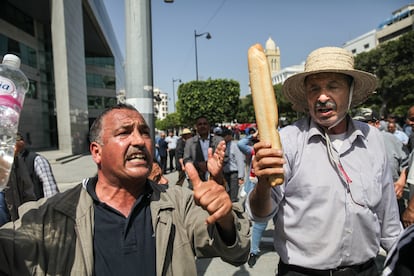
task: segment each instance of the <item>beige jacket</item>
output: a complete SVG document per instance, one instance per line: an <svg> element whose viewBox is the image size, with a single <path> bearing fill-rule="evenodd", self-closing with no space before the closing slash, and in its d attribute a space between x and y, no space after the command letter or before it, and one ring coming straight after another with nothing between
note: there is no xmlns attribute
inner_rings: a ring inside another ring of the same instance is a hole
<svg viewBox="0 0 414 276"><path fill-rule="evenodd" d="M81 184L74 188L51 198L28 203L19 208L20 218L15 224L9 223L0 229L0 274L17 275L93 275L93 202L86 190ZM157 275L196 275L195 256L199 258L220 256L222 260L237 266L246 262L248 256L250 243L250 231L249 222L242 210L236 204L233 209L237 234L237 241L231 246L224 245L214 225L206 226L205 221L208 214L194 203L191 191L180 187L172 187L167 189L162 185L151 184L154 190L151 202L151 211L156 241L156 263Z"/></svg>

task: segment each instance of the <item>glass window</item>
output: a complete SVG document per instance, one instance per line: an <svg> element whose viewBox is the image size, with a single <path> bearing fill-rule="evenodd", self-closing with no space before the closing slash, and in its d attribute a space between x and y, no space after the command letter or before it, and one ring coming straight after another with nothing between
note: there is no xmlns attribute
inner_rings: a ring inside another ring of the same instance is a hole
<svg viewBox="0 0 414 276"><path fill-rule="evenodd" d="M34 22L33 18L24 13L11 4L10 1L1 0L0 3L1 3L2 11L0 14L0 18L6 21L33 36L34 36Z"/></svg>
<svg viewBox="0 0 414 276"><path fill-rule="evenodd" d="M4 54L7 53L11 53L16 55L20 57L22 64L24 64L30 66L34 68L37 68L37 57L36 50L24 44L0 34L0 53Z"/></svg>
<svg viewBox="0 0 414 276"><path fill-rule="evenodd" d="M100 67L109 68L114 68L114 58L112 57L87 57L86 56L85 61L87 65L92 65Z"/></svg>

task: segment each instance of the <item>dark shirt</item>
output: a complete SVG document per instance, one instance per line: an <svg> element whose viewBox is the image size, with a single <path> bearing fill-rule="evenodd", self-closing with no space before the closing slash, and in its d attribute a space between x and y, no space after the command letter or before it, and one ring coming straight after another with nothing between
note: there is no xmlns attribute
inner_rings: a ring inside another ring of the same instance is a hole
<svg viewBox="0 0 414 276"><path fill-rule="evenodd" d="M97 181L97 177L87 185L87 190L94 201L94 275L100 276L105 275L156 275L156 259L155 238L153 233L150 206L150 201L152 190L149 183L147 183L145 193L138 198L135 203L132 211L128 217L125 216L113 208L104 203L100 202L96 195L95 188Z"/></svg>
<svg viewBox="0 0 414 276"><path fill-rule="evenodd" d="M160 157L167 157L167 154L168 144L165 140L164 138L160 138L158 142L158 150Z"/></svg>
<svg viewBox="0 0 414 276"><path fill-rule="evenodd" d="M414 133L413 133L409 136L409 140L407 145L408 151L409 153L413 151L414 147Z"/></svg>
<svg viewBox="0 0 414 276"><path fill-rule="evenodd" d="M178 171L180 171L182 170L181 165L179 161L179 159L183 158L184 154L185 142L183 138L181 137L180 137L177 142L176 150L175 154L176 162L176 167Z"/></svg>

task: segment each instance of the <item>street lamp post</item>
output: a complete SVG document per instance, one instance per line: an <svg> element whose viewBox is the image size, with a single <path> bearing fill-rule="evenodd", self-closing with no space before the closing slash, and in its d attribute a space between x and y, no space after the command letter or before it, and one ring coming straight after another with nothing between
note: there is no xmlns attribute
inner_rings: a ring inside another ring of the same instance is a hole
<svg viewBox="0 0 414 276"><path fill-rule="evenodd" d="M211 39L212 37L210 33L209 32L205 32L200 34L197 34L196 30L194 30L194 34L195 48L195 57L196 73L196 79L198 82L198 65L197 48L197 38L205 35L206 39Z"/></svg>
<svg viewBox="0 0 414 276"><path fill-rule="evenodd" d="M173 112L175 112L175 102L176 104L175 99L175 85L174 85L177 80L180 84L181 83L181 79L174 79L173 77L172 81L173 91Z"/></svg>

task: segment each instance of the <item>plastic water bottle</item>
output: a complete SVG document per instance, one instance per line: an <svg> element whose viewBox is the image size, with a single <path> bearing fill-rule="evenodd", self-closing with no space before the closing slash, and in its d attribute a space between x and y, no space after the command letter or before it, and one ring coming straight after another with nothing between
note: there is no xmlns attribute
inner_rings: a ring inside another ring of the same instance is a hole
<svg viewBox="0 0 414 276"><path fill-rule="evenodd" d="M29 82L26 76L20 69L20 58L12 54L6 54L0 67L0 191L6 187L14 159L14 153L20 113L23 105L25 94L28 90Z"/></svg>

